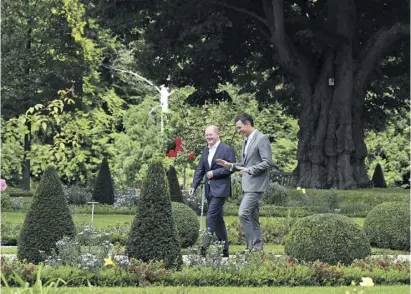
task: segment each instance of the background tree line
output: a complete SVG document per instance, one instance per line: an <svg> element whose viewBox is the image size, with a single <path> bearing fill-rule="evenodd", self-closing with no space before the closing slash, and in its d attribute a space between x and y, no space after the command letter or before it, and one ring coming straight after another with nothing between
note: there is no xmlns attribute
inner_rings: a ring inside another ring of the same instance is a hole
<svg viewBox="0 0 411 294"><path fill-rule="evenodd" d="M164 155L175 137L181 137L186 151L192 151L198 156L203 144L203 128L211 122L221 126L223 139L239 151L242 139L234 133L233 119L237 113L247 111L256 118L257 127L270 136L277 167L285 171L295 171L295 185L318 188L355 188L369 185L369 178L376 163L381 162L389 185L409 183L409 118L409 28L408 1L298 1L294 3L279 1L191 1L122 1L74 0L18 1L4 0L2 4L2 131L2 177L28 190L31 179L38 179L47 165L53 161L65 184L86 183L94 179L103 156L108 156L116 185L140 186L147 161L157 153ZM160 137L160 118L158 93L152 88L112 68L118 68L140 73L153 81L176 89L170 100L170 113L165 114L165 133ZM167 160L175 165L181 178L183 167L188 164L184 157Z"/></svg>

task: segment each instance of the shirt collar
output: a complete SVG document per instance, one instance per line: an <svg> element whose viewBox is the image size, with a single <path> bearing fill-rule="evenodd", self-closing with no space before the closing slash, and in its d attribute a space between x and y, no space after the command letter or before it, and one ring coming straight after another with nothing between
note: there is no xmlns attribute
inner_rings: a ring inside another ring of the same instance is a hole
<svg viewBox="0 0 411 294"><path fill-rule="evenodd" d="M210 147L209 145L208 148L210 149L216 149L220 143L222 141L218 140L214 145Z"/></svg>
<svg viewBox="0 0 411 294"><path fill-rule="evenodd" d="M256 132L257 130L258 129L254 129L254 130L247 138L246 136L247 142L250 141L250 140Z"/></svg>

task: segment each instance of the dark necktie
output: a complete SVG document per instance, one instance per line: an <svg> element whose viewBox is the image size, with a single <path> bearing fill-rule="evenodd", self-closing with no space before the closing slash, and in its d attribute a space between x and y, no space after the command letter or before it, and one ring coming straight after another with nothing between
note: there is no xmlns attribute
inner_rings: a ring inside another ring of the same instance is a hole
<svg viewBox="0 0 411 294"><path fill-rule="evenodd" d="M244 143L243 153L243 157L244 159L246 154L245 153L247 145L248 139L246 136Z"/></svg>

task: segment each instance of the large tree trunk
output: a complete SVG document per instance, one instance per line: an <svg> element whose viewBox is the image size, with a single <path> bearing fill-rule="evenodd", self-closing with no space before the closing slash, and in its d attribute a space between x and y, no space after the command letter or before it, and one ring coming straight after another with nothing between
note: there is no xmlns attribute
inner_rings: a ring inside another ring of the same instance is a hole
<svg viewBox="0 0 411 294"><path fill-rule="evenodd" d="M328 188L351 189L367 186L369 182L364 163L367 152L364 141L362 113L364 104L356 101L364 101L361 96L359 100L357 95L365 95L365 93L357 93L354 84L355 69L352 53L352 40L355 23L355 8L351 0L329 0L329 29L339 36L344 40L340 45L325 52L321 69L317 77L308 88L305 82L297 84L301 98L301 113L299 121L299 128L298 165L294 175L294 184L301 187L318 188ZM334 86L330 79L334 79Z"/></svg>

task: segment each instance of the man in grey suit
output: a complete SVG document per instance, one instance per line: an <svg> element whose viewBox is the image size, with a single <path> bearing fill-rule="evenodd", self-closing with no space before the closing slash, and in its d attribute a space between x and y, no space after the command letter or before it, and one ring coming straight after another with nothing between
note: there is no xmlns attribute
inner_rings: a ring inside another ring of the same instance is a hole
<svg viewBox="0 0 411 294"><path fill-rule="evenodd" d="M259 201L263 193L269 188L269 170L272 165L272 153L269 139L255 128L253 118L247 114L243 114L236 117L235 122L236 127L240 134L246 136L242 148L242 159L240 163L234 163L219 159L215 162L231 170L241 171L242 175L242 184L243 196L239 210L239 216L246 238L246 251L259 251L263 249L263 243L259 220Z"/></svg>

